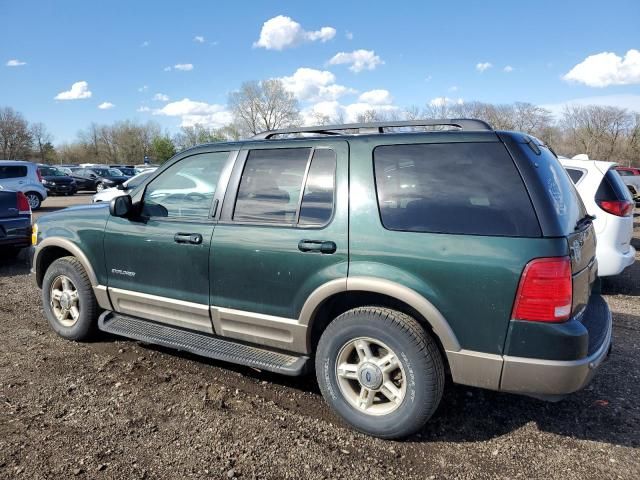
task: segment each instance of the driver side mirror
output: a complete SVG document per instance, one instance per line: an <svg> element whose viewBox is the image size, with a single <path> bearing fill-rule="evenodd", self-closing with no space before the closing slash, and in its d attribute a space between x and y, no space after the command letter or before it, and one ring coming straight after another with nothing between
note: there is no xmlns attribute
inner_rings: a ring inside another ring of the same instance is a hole
<svg viewBox="0 0 640 480"><path fill-rule="evenodd" d="M127 195L119 196L113 198L110 202L109 207L109 211L112 216L117 217L123 218L127 217L132 213L133 207L131 196Z"/></svg>
<svg viewBox="0 0 640 480"><path fill-rule="evenodd" d="M98 177L94 174L89 174L89 178L94 179Z"/></svg>
<svg viewBox="0 0 640 480"><path fill-rule="evenodd" d="M125 190L125 188L123 184L119 184L115 187L119 190Z"/></svg>

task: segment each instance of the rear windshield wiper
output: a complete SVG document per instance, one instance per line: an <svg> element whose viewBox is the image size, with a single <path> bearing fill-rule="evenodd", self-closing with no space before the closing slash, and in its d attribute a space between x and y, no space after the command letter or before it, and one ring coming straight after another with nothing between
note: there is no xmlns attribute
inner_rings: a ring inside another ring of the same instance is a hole
<svg viewBox="0 0 640 480"><path fill-rule="evenodd" d="M588 214L587 213L584 217L579 220L578 221L575 226L574 231L580 230L580 229L586 225L591 224L592 222L596 217L592 215Z"/></svg>

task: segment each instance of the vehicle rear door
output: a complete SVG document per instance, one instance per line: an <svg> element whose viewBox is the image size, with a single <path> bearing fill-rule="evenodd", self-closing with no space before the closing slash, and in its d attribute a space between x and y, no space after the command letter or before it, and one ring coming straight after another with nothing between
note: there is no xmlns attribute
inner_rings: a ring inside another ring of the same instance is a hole
<svg viewBox="0 0 640 480"><path fill-rule="evenodd" d="M209 310L209 254L216 217L217 205L222 198L223 173L231 158L231 152L226 150L191 153L175 162L152 179L139 194L142 202L140 215L133 218L110 217L106 227L104 245L109 294L115 310L121 313L196 330L212 332Z"/></svg>
<svg viewBox="0 0 640 480"><path fill-rule="evenodd" d="M214 233L210 267L212 273L211 292L212 319L217 334L292 351L306 351L306 326L300 323L299 318L303 304L315 289L333 280L346 279L348 262L348 145L345 141L323 140L311 142L296 140L290 144L278 143L278 149L268 142L252 145L251 149L240 151L224 201L222 215Z"/></svg>

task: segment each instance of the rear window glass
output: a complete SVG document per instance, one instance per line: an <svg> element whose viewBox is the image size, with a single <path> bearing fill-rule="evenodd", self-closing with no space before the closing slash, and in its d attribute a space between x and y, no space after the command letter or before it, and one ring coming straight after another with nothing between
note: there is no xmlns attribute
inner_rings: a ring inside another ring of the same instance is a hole
<svg viewBox="0 0 640 480"><path fill-rule="evenodd" d="M403 231L527 237L540 236L541 232L530 200L522 180L504 146L498 143L450 143L446 144L424 144L381 146L374 149L374 162L377 193L382 223L387 229Z"/></svg>
<svg viewBox="0 0 640 480"><path fill-rule="evenodd" d="M574 184L577 184L579 180L583 177L584 173L582 170L570 168L566 168L566 170Z"/></svg>
<svg viewBox="0 0 640 480"><path fill-rule="evenodd" d="M4 166L0 165L0 179L18 178L27 176L27 166Z"/></svg>
<svg viewBox="0 0 640 480"><path fill-rule="evenodd" d="M632 197L629 190L620 177L618 172L613 169L609 169L603 178L597 191L595 198L596 202L605 201L617 201L615 200L624 201L622 200L632 201Z"/></svg>

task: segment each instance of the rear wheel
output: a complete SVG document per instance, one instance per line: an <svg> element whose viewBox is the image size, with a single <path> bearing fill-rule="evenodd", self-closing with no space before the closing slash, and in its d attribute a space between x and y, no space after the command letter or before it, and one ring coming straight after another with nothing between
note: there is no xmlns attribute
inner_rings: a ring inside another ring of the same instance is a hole
<svg viewBox="0 0 640 480"><path fill-rule="evenodd" d="M87 340L96 332L99 309L88 275L78 260L74 257L63 257L54 261L47 270L44 277L42 289L43 307L48 321L53 330L62 337L73 340Z"/></svg>
<svg viewBox="0 0 640 480"><path fill-rule="evenodd" d="M38 193L34 192L28 192L24 194L26 196L31 209L36 210L40 208L42 202L42 198Z"/></svg>
<svg viewBox="0 0 640 480"><path fill-rule="evenodd" d="M316 373L321 390L326 400L341 417L356 429L368 434L387 439L405 437L421 429L435 411L441 399L444 383L444 370L443 361L434 340L414 319L403 313L389 309L377 307L364 307L351 310L339 316L327 327L320 340L316 354Z"/></svg>

